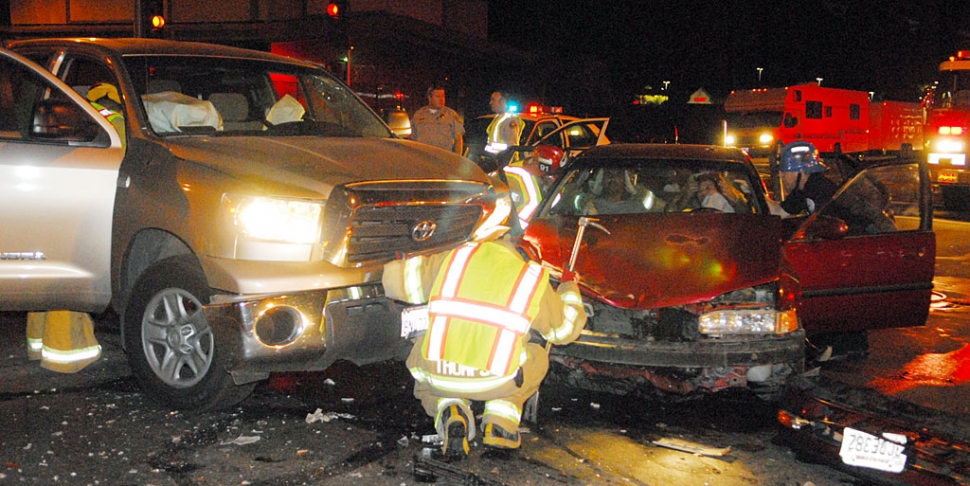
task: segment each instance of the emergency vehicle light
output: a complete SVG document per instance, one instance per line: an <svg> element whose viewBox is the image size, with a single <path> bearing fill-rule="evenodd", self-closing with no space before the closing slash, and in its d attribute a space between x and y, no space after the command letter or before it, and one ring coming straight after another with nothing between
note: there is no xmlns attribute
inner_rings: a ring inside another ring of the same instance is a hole
<svg viewBox="0 0 970 486"><path fill-rule="evenodd" d="M956 56L957 59L970 59L970 50L958 50Z"/></svg>
<svg viewBox="0 0 970 486"><path fill-rule="evenodd" d="M963 132L963 127L955 126L954 127L948 126L940 126L938 130L939 134L944 135L961 135Z"/></svg>

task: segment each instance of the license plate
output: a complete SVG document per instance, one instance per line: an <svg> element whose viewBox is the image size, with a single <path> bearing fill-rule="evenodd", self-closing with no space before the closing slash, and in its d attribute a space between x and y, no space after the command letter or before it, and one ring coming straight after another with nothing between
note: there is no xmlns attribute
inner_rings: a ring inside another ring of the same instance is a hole
<svg viewBox="0 0 970 486"><path fill-rule="evenodd" d="M406 308L401 314L401 336L405 338L413 338L425 332L428 328L429 322L428 305Z"/></svg>
<svg viewBox="0 0 970 486"><path fill-rule="evenodd" d="M854 466L869 468L890 472L899 473L904 470L907 458L903 453L904 446L899 443L884 439L849 427L845 427L840 452L843 463ZM897 434L891 434L892 438L901 442L905 442L905 436Z"/></svg>

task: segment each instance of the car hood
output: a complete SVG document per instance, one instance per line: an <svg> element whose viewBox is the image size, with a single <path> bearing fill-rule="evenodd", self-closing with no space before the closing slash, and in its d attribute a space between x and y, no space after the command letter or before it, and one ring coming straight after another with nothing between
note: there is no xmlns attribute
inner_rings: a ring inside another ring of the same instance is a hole
<svg viewBox="0 0 970 486"><path fill-rule="evenodd" d="M240 136L236 137L171 137L165 140L173 155L180 159L207 166L233 177L262 184L272 183L303 188L326 197L335 185L352 182L386 180L463 180L489 184L488 178L478 166L464 157L426 145L400 139Z"/></svg>
<svg viewBox="0 0 970 486"><path fill-rule="evenodd" d="M597 223L609 230L610 234L588 226L577 254L576 268L585 293L617 307L632 309L649 309L706 301L722 293L768 282L777 278L780 260L782 226L780 218L762 215L709 213L698 212L617 215L597 217ZM528 226L523 239L536 248L543 263L559 269L568 264L577 232L578 216L557 216L537 219Z"/></svg>

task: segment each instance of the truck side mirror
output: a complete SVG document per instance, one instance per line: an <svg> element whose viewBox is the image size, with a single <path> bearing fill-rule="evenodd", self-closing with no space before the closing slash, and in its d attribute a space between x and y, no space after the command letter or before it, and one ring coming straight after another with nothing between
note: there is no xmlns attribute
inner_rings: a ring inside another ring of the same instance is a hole
<svg viewBox="0 0 970 486"><path fill-rule="evenodd" d="M100 127L92 121L84 110L69 101L49 99L41 102L36 107L31 128L31 135L39 139L53 140L69 142L91 142L99 135Z"/></svg>

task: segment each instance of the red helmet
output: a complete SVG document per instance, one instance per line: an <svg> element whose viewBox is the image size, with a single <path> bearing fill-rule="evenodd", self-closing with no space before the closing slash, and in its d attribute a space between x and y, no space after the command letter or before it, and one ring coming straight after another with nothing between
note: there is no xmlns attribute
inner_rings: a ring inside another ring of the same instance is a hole
<svg viewBox="0 0 970 486"><path fill-rule="evenodd" d="M533 150L532 158L543 173L552 173L558 171L562 160L564 157L564 151L558 147L551 145L540 145Z"/></svg>

